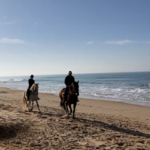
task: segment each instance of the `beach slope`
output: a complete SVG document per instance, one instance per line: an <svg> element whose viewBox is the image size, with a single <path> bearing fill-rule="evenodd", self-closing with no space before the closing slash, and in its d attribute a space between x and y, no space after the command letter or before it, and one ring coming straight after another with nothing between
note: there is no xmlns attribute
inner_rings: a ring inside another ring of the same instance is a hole
<svg viewBox="0 0 150 150"><path fill-rule="evenodd" d="M19 149L28 150L46 150L55 149L74 150L81 149L88 150L98 149L105 150L103 149L112 150L125 150L123 149L132 150L144 149L146 150L150 149L150 108L148 107L109 101L97 100L81 99L77 106L76 115L76 119L73 120L71 116L69 117L63 117L66 113L59 107L59 97L51 94L43 93L39 93L40 100L39 102L42 113L39 114L35 104L33 112L22 112L21 107L21 102L23 91L16 90L12 90L7 88L0 88L0 149L19 150Z"/></svg>

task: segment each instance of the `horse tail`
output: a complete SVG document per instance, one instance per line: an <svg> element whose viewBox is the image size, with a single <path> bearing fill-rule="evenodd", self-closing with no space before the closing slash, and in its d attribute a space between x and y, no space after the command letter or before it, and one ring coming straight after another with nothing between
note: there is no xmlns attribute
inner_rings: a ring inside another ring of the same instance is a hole
<svg viewBox="0 0 150 150"><path fill-rule="evenodd" d="M27 109L27 101L25 97L25 93L27 92L24 92L23 95L22 102L21 100L22 104L22 110L26 111Z"/></svg>
<svg viewBox="0 0 150 150"><path fill-rule="evenodd" d="M63 97L63 89L62 89L59 94L60 100L60 107L64 108Z"/></svg>

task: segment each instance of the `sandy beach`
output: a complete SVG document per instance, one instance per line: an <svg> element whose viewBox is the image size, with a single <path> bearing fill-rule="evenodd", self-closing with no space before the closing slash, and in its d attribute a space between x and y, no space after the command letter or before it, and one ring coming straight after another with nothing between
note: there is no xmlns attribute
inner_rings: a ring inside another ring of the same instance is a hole
<svg viewBox="0 0 150 150"><path fill-rule="evenodd" d="M58 96L46 93L39 93L40 100L39 101L40 107L42 114L38 114L36 105L35 104L33 112L23 112L21 108L21 102L23 91L19 90L14 90L6 88L0 88L0 150L20 150L18 149L27 150L53 150L57 149L62 150L75 150L79 149L90 150L98 149L103 150L150 150L150 107L128 104L119 102L100 100L81 99L77 106L76 113L76 119L72 120L72 116L68 117L62 117L66 114L59 105L60 100Z"/></svg>

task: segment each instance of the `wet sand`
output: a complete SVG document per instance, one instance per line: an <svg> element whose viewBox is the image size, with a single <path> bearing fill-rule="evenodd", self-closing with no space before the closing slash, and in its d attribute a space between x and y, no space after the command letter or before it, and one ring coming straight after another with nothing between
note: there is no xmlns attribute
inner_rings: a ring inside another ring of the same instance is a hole
<svg viewBox="0 0 150 150"><path fill-rule="evenodd" d="M60 100L58 96L46 93L40 93L39 95L40 99L39 102L42 113L38 114L36 105L35 104L33 112L23 112L21 108L21 102L23 91L16 90L12 90L7 88L0 88L0 149L15 150L23 149L24 150L47 150L61 149L68 150L75 150L80 149L91 150L95 149L108 150L137 150L141 149L150 150L150 107L129 104L118 102L99 100L80 99L80 101L77 106L76 113L76 119L73 120L71 115L70 117L64 116L65 112L60 108L59 104Z"/></svg>

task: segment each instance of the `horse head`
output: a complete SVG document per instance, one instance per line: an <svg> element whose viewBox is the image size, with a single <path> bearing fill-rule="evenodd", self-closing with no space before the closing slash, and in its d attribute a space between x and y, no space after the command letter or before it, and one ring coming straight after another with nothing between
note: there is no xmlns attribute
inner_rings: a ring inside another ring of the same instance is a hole
<svg viewBox="0 0 150 150"><path fill-rule="evenodd" d="M35 86L35 87L37 91L39 87L39 83L36 83Z"/></svg>
<svg viewBox="0 0 150 150"><path fill-rule="evenodd" d="M78 96L79 94L79 81L77 82L73 82L72 85L73 91L75 91L75 94L76 92Z"/></svg>
<svg viewBox="0 0 150 150"><path fill-rule="evenodd" d="M38 92L38 82L37 84L33 84L30 89L32 92Z"/></svg>

